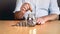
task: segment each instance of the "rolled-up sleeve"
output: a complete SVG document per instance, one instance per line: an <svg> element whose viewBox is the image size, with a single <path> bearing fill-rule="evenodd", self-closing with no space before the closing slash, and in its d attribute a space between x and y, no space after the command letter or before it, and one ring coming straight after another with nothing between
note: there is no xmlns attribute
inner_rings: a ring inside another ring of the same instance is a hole
<svg viewBox="0 0 60 34"><path fill-rule="evenodd" d="M57 0L51 0L50 2L49 11L50 9L50 14L55 14L59 15L60 13L58 5Z"/></svg>
<svg viewBox="0 0 60 34"><path fill-rule="evenodd" d="M22 0L17 0L15 10L12 12L15 13L16 11L20 11L20 8L22 4Z"/></svg>

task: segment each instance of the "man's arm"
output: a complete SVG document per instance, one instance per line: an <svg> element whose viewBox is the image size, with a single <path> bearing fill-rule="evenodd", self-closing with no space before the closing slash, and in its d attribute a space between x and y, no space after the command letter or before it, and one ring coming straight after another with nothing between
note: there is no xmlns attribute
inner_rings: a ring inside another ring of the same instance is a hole
<svg viewBox="0 0 60 34"><path fill-rule="evenodd" d="M51 14L51 15L44 16L37 19L37 23L39 24L43 24L48 21L51 21L59 19L59 15L55 14Z"/></svg>
<svg viewBox="0 0 60 34"><path fill-rule="evenodd" d="M48 20L56 20L58 18L59 14L60 14L58 5L57 0L50 0L50 5L49 9L50 11L50 15L45 18L48 18L47 21ZM51 17L49 18L47 17Z"/></svg>
<svg viewBox="0 0 60 34"><path fill-rule="evenodd" d="M59 15L55 14L52 14L47 16L41 17L46 21L55 20L59 19Z"/></svg>
<svg viewBox="0 0 60 34"><path fill-rule="evenodd" d="M22 11L18 11L14 13L15 19L22 19L24 14Z"/></svg>

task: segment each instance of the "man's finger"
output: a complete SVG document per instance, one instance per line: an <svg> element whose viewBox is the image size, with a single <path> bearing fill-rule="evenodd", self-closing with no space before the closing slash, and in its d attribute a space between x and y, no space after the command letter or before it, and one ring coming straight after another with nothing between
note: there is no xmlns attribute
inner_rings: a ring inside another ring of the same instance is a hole
<svg viewBox="0 0 60 34"><path fill-rule="evenodd" d="M41 23L39 19L37 20L37 24L40 24Z"/></svg>
<svg viewBox="0 0 60 34"><path fill-rule="evenodd" d="M27 9L23 8L21 9L25 11Z"/></svg>
<svg viewBox="0 0 60 34"><path fill-rule="evenodd" d="M32 10L31 5L29 8L32 13Z"/></svg>
<svg viewBox="0 0 60 34"><path fill-rule="evenodd" d="M44 19L42 22L41 20L41 24L44 24L45 23Z"/></svg>

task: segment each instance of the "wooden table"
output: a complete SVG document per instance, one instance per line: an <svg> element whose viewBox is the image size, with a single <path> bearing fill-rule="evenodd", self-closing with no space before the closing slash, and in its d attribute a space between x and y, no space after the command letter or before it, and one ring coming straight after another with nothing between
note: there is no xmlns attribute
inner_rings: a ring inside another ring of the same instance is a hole
<svg viewBox="0 0 60 34"><path fill-rule="evenodd" d="M54 21L48 22L42 25L37 25L34 27L26 27L14 26L10 26L17 23L18 22L20 21L12 21L14 20L10 21L2 21L1 19L0 24L0 34L60 34L60 21Z"/></svg>

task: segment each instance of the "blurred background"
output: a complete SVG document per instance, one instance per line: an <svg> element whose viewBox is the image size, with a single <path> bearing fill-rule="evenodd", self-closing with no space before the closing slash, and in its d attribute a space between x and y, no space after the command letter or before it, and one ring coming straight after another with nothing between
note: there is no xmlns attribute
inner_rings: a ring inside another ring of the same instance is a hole
<svg viewBox="0 0 60 34"><path fill-rule="evenodd" d="M0 20L13 20L14 19L14 15L13 12L15 8L16 2L16 0L0 0Z"/></svg>
<svg viewBox="0 0 60 34"><path fill-rule="evenodd" d="M0 0L0 20L14 20L14 16L13 12L15 8L16 4L16 0ZM57 0L58 4L59 8L60 6L60 0ZM59 17L59 19L60 19L60 18Z"/></svg>

